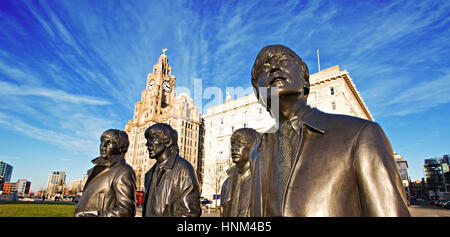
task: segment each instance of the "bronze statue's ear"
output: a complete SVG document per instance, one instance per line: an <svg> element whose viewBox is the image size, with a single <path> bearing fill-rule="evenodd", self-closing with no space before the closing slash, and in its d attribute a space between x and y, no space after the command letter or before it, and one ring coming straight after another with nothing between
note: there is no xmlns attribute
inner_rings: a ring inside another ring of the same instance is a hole
<svg viewBox="0 0 450 237"><path fill-rule="evenodd" d="M166 147L167 148L171 147L173 144L173 143L169 138L167 142L164 142L164 144Z"/></svg>
<svg viewBox="0 0 450 237"><path fill-rule="evenodd" d="M127 148L119 147L119 151L121 154L125 154L127 152Z"/></svg>

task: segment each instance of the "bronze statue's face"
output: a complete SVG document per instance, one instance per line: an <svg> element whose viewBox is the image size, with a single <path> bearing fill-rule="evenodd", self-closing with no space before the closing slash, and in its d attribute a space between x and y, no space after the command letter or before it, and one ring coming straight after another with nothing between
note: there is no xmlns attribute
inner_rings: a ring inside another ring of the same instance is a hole
<svg viewBox="0 0 450 237"><path fill-rule="evenodd" d="M279 53L271 57L266 60L263 65L260 71L258 78L258 87L273 88L278 88L280 96L296 93L302 93L304 88L304 81L303 74L300 68L293 57L285 53Z"/></svg>
<svg viewBox="0 0 450 237"><path fill-rule="evenodd" d="M151 135L147 138L147 142L146 145L149 152L149 156L150 158L155 159L157 158L163 154L166 148L165 144L164 143L161 139L154 137L151 136Z"/></svg>
<svg viewBox="0 0 450 237"><path fill-rule="evenodd" d="M281 50L274 52L268 52L272 55L267 56L265 55L260 56L263 58L262 64L259 70L259 75L257 75L256 89L262 92L260 88L267 91L266 93L259 93L260 101L265 107L271 108L273 96L279 96L281 103L283 96L289 96L294 95L306 101L305 92L304 90L306 85L303 71L294 57L288 53Z"/></svg>
<svg viewBox="0 0 450 237"><path fill-rule="evenodd" d="M121 155L121 153L119 147L118 142L107 135L102 135L100 141L101 139L100 150L100 155L102 158L109 159L107 158L113 155Z"/></svg>
<svg viewBox="0 0 450 237"><path fill-rule="evenodd" d="M231 143L231 155L233 163L237 164L237 165L246 163L249 159L250 152L251 148L251 143L245 143L241 141L236 140L232 140Z"/></svg>

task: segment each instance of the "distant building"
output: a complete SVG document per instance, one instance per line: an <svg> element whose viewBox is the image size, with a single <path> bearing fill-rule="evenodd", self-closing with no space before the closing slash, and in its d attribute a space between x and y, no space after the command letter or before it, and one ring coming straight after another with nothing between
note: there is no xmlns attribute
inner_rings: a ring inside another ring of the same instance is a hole
<svg viewBox="0 0 450 237"><path fill-rule="evenodd" d="M82 191L83 185L83 179L78 179L80 180L74 180L70 182L69 187L69 191L72 195L76 195L78 193Z"/></svg>
<svg viewBox="0 0 450 237"><path fill-rule="evenodd" d="M429 200L428 189L427 183L426 183L424 178L421 179L423 180L418 180L410 183L410 194L413 198L415 200L421 199L424 200Z"/></svg>
<svg viewBox="0 0 450 237"><path fill-rule="evenodd" d="M47 186L47 194L50 195L55 194L59 192L63 192L65 190L63 190L65 183L66 175L64 171L55 171L50 174L49 174Z"/></svg>
<svg viewBox="0 0 450 237"><path fill-rule="evenodd" d="M213 199L217 190L220 194L220 187L224 180L220 178L226 177L225 171L231 165L230 150L230 138L233 132L237 129L245 127L253 128L261 133L265 132L275 125L275 120L259 102L254 94L249 95L232 100L231 95L226 97L225 103L209 108L203 117L205 126L205 142L204 183L202 191L202 196L209 199ZM337 65L310 75L310 92L307 100L308 104L312 107L328 113L345 114L373 121L374 120L351 78L348 72Z"/></svg>
<svg viewBox="0 0 450 237"><path fill-rule="evenodd" d="M4 181L2 177L0 177L0 191L2 191L3 187Z"/></svg>
<svg viewBox="0 0 450 237"><path fill-rule="evenodd" d="M410 187L409 189L410 184L410 180L408 172L408 165L406 160L400 154L394 153L394 158L396 162L402 181L403 185L405 189L406 195L409 200L410 197Z"/></svg>
<svg viewBox="0 0 450 237"><path fill-rule="evenodd" d="M312 107L315 107L322 111L329 113L342 114L349 115L373 121L375 121L368 109L351 78L347 70L343 70L337 65L332 67L331 67L310 75L310 93L307 100L308 104Z"/></svg>
<svg viewBox="0 0 450 237"><path fill-rule="evenodd" d="M28 194L30 193L31 183L31 182L26 179L19 179L17 182L17 186L16 190L18 193L19 194Z"/></svg>
<svg viewBox="0 0 450 237"><path fill-rule="evenodd" d="M445 155L442 157L425 159L424 168L429 194L430 199L446 199L450 198L450 180L449 159L449 155Z"/></svg>
<svg viewBox="0 0 450 237"><path fill-rule="evenodd" d="M88 176L86 172L83 177L81 186L81 190L85 190L84 189Z"/></svg>
<svg viewBox="0 0 450 237"><path fill-rule="evenodd" d="M14 182L5 182L3 185L2 193L5 194L10 194L14 192L15 191L16 191L17 184Z"/></svg>
<svg viewBox="0 0 450 237"><path fill-rule="evenodd" d="M0 178L2 178L4 182L10 182L11 176L12 176L13 166L12 166L5 162L1 160L0 161Z"/></svg>

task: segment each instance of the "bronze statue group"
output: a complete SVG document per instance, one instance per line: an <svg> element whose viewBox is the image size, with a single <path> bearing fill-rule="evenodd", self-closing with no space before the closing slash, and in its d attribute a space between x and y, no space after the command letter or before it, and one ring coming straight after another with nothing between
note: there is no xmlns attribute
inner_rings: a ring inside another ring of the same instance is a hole
<svg viewBox="0 0 450 237"><path fill-rule="evenodd" d="M278 121L275 132L260 134L252 128L242 128L234 131L231 137L231 158L234 165L227 171L228 177L222 185L221 195L222 217L307 217L318 216L331 217L410 216L406 201L406 196L389 141L380 126L374 122L350 116L325 113L310 107L306 103L310 88L308 68L302 59L292 50L282 45L270 45L263 48L257 56L251 72L251 81L258 99ZM149 127L145 132L146 144L150 158L156 160L155 165L145 174L145 192L142 217L200 217L201 211L199 185L192 165L178 154L178 133L168 124L158 123ZM101 135L100 156L92 161L96 165L89 171L83 194L76 207L74 217L94 216L105 217L134 217L136 213L135 197L136 177L133 170L124 160L129 143L127 133L110 128ZM273 88L277 88L280 104L273 105L271 99ZM279 113L275 116L274 105Z"/></svg>

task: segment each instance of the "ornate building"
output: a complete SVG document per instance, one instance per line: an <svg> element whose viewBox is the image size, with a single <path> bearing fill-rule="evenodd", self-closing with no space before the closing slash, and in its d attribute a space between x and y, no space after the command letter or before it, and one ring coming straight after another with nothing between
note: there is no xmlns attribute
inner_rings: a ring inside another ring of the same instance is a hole
<svg viewBox="0 0 450 237"><path fill-rule="evenodd" d="M168 63L168 59L165 53L165 48L157 63L153 67L153 71L147 75L146 87L141 94L141 100L135 104L133 120L132 118L125 127L125 131L129 136L130 144L127 152L125 156L127 163L132 166L136 174L138 191L145 191L144 184L145 174L154 164L155 160L149 158L144 133L147 128L156 123L166 123L172 126L178 133L179 155L189 161L198 172L202 170L198 165L203 157L201 146L202 146L200 137L201 123L200 110L194 106L193 99L185 94L176 94L174 90L176 78L172 73L172 68ZM197 173L198 178L201 182L201 173Z"/></svg>
<svg viewBox="0 0 450 237"><path fill-rule="evenodd" d="M202 191L202 196L209 199L214 199L215 194L220 194L220 187L226 176L225 172L231 163L230 152L230 138L235 129L246 127L250 127L262 133L267 131L275 125L275 121L256 98L254 94L232 100L227 95L226 103L209 108L203 117L206 131L205 136L205 162L204 187ZM307 100L309 105L325 112L350 115L370 120L374 120L347 71L341 69L337 65L310 75L310 93Z"/></svg>

